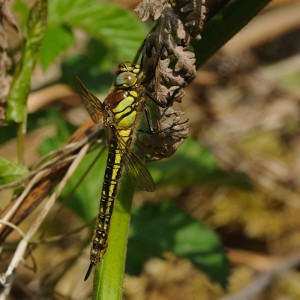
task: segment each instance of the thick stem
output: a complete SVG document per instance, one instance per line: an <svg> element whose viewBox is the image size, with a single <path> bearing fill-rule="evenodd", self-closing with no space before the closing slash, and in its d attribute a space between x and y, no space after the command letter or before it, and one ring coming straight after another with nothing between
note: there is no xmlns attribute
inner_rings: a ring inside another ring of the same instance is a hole
<svg viewBox="0 0 300 300"><path fill-rule="evenodd" d="M239 31L257 14L271 1L269 0L232 0L210 20L206 23L200 40L194 40L192 43L196 57L196 67L197 69L221 47Z"/></svg>
<svg viewBox="0 0 300 300"><path fill-rule="evenodd" d="M108 238L108 249L101 263L96 267L94 279L94 286L93 299L96 300L102 299L119 300L122 298L123 284L123 279L125 271L126 254L127 246L128 233L132 201L134 190L133 184L128 179L126 175L121 178L122 179L118 193L116 198L110 226L110 230Z"/></svg>

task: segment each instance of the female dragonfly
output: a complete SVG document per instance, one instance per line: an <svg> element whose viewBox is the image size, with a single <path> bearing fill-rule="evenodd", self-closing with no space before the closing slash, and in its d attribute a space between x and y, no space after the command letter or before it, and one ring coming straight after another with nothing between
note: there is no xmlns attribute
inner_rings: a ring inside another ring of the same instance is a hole
<svg viewBox="0 0 300 300"><path fill-rule="evenodd" d="M99 211L90 252L90 264L84 280L87 280L91 272L94 265L98 264L105 254L108 244L108 236L111 218L115 199L123 167L124 165L127 172L134 183L139 189L151 192L156 189L150 174L141 160L132 151L138 125L146 106L146 100L145 89L141 82L144 80L144 73L139 65L126 62L118 66L113 86L110 92L103 103L89 91L78 77L75 77L76 84L82 101L92 120L96 123L103 122L108 138L109 150L104 178L100 200Z"/></svg>

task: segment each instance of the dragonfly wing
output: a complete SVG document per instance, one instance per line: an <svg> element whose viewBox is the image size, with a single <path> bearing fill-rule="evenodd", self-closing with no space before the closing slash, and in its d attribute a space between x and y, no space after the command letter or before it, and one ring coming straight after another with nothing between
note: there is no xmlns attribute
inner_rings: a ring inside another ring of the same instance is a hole
<svg viewBox="0 0 300 300"><path fill-rule="evenodd" d="M127 173L131 179L131 180L135 185L138 189L146 191L151 192L155 191L156 188L151 175L139 157L138 157L132 152L124 154L124 158L125 162L125 166Z"/></svg>
<svg viewBox="0 0 300 300"><path fill-rule="evenodd" d="M116 138L121 152L124 159L124 163L126 171L130 178L133 183L138 189L150 192L154 192L156 188L151 175L147 169L145 165L139 157L134 153L132 151L126 143L118 135L116 131L114 134Z"/></svg>
<svg viewBox="0 0 300 300"><path fill-rule="evenodd" d="M104 108L103 110L103 105L99 99L94 95L90 92L88 90L81 80L80 81L79 77L75 76L75 81L77 88L78 91L82 101L92 120L96 123L100 123L103 119L103 114Z"/></svg>

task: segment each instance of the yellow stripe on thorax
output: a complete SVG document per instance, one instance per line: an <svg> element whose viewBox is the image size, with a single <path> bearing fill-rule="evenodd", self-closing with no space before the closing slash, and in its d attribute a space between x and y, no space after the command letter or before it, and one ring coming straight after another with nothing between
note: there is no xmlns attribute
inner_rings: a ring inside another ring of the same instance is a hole
<svg viewBox="0 0 300 300"><path fill-rule="evenodd" d="M136 91L131 91L129 92L130 96L126 97L120 101L120 102L116 107L112 109L112 111L115 115L116 120L120 120L119 122L117 121L118 125L118 126L122 127L127 128L133 125L135 121L137 112L134 109L135 103L134 105L135 99L138 95Z"/></svg>
<svg viewBox="0 0 300 300"><path fill-rule="evenodd" d="M133 109L130 107L128 107L122 111L118 113L115 113L115 118L118 119L122 118L122 116L124 116L126 114L131 113L129 112Z"/></svg>
<svg viewBox="0 0 300 300"><path fill-rule="evenodd" d="M127 128L131 127L134 123L136 119L137 112L136 111L132 111L131 113L122 119L118 122L118 126L125 128Z"/></svg>
<svg viewBox="0 0 300 300"><path fill-rule="evenodd" d="M129 108L134 102L134 98L130 96L126 97L120 101L118 105L114 108L112 109L113 113L117 114L124 111L124 109Z"/></svg>

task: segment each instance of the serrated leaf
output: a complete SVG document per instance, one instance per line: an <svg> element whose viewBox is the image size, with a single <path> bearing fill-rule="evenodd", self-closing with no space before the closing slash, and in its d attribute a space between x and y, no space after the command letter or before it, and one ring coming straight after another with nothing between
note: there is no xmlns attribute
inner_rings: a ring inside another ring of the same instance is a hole
<svg viewBox="0 0 300 300"><path fill-rule="evenodd" d="M6 184L17 180L23 178L27 173L28 175L28 169L24 166L16 163L5 158L0 156L0 185Z"/></svg>
<svg viewBox="0 0 300 300"><path fill-rule="evenodd" d="M86 31L94 37L110 45L110 49L117 55L118 60L132 60L137 50L141 44L145 36L146 32L144 25L130 12L113 4L100 2L95 0L53 0L49 2L49 24L66 24L70 26L80 28Z"/></svg>
<svg viewBox="0 0 300 300"><path fill-rule="evenodd" d="M5 23L9 24L17 33L19 31L19 27L16 21L14 16L11 11L10 6L8 2L9 1L5 1L1 3L1 26L3 26L3 23L7 22Z"/></svg>
<svg viewBox="0 0 300 300"><path fill-rule="evenodd" d="M43 69L46 70L55 60L55 59L71 45L74 44L75 40L72 33L69 28L65 26L55 25L49 25L46 30L44 38L42 42L39 54L40 61Z"/></svg>
<svg viewBox="0 0 300 300"><path fill-rule="evenodd" d="M151 257L159 256L166 251L171 251L177 255L183 257L190 259L193 264L204 272L213 280L219 283L225 288L229 272L228 263L219 239L215 233L200 222L192 218L188 215L180 211L169 203L165 203L161 205L153 204L148 204L133 213L132 218L131 230L128 247L127 271L132 274L139 274L145 261Z"/></svg>

